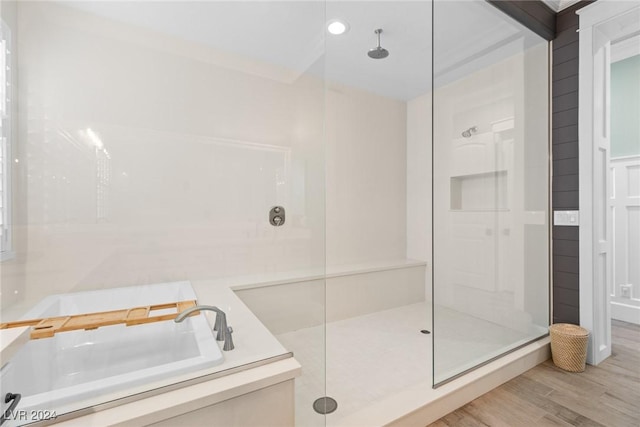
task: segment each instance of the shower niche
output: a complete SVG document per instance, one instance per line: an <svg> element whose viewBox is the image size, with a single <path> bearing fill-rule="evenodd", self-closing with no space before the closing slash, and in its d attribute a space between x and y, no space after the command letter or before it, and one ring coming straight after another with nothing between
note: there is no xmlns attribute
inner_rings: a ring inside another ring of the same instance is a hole
<svg viewBox="0 0 640 427"><path fill-rule="evenodd" d="M451 177L450 186L451 192L450 203L452 211L485 211L508 210L508 195L506 191L508 175L506 170L499 171L466 175Z"/></svg>

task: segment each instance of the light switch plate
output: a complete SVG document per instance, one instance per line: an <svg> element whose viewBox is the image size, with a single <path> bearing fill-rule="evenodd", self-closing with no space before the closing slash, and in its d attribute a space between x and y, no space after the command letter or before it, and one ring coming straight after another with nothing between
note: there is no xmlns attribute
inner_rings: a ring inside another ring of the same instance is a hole
<svg viewBox="0 0 640 427"><path fill-rule="evenodd" d="M572 211L554 211L554 225L559 226L579 226L579 211L574 210Z"/></svg>

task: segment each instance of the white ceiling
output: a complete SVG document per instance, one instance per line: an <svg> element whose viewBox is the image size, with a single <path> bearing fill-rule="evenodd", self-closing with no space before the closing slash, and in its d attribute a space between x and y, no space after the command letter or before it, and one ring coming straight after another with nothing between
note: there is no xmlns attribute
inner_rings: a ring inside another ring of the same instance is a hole
<svg viewBox="0 0 640 427"><path fill-rule="evenodd" d="M111 1L107 2L72 2L67 4L90 13L234 53L254 59L304 72L313 67L311 72L324 75L328 80L374 92L384 96L407 100L427 92L431 86L431 1L254 1L162 2ZM445 83L542 40L482 0L435 2L435 47L434 52L438 82ZM389 58L373 61L366 52L377 44L373 30L383 27L382 46L390 51ZM337 18L346 21L351 28L345 35L334 36L325 32L326 22Z"/></svg>

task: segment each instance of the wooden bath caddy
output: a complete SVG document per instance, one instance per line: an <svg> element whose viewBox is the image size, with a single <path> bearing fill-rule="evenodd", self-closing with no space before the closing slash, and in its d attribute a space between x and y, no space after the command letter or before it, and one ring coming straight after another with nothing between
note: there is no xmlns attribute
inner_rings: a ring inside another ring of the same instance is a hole
<svg viewBox="0 0 640 427"><path fill-rule="evenodd" d="M196 305L196 301L192 300L130 308L119 310L72 315L11 322L0 324L0 329L31 326L33 327L30 334L30 339L36 339L52 337L57 333L75 330L92 330L100 327L121 324L131 326L169 320L173 320L181 312ZM162 315L150 316L153 311L168 309L176 308L176 312ZM196 310L192 315L200 314Z"/></svg>

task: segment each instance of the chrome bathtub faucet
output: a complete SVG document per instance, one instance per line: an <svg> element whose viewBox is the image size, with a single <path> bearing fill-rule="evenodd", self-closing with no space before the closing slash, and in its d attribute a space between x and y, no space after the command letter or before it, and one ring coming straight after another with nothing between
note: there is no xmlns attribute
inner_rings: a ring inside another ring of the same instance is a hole
<svg viewBox="0 0 640 427"><path fill-rule="evenodd" d="M174 320L175 323L180 323L192 313L198 311L212 311L216 313L216 318L213 331L217 331L216 340L225 342L223 349L225 351L232 350L234 347L231 335L232 331L232 328L227 326L226 314L220 309L214 306L204 305L198 305L185 310L178 314Z"/></svg>

